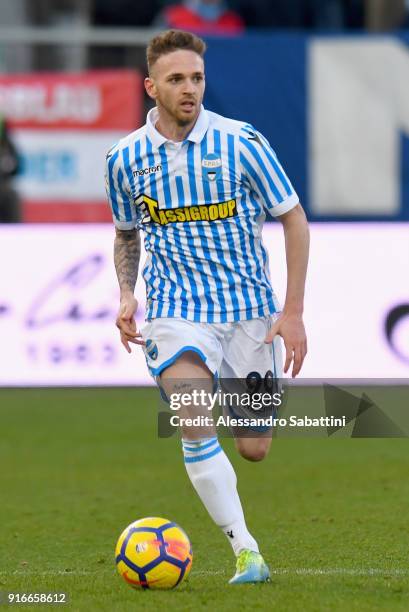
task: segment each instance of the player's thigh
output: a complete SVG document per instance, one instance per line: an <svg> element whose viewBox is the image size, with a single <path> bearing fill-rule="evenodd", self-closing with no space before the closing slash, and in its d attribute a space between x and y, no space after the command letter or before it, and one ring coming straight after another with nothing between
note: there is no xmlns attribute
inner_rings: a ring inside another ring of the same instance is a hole
<svg viewBox="0 0 409 612"><path fill-rule="evenodd" d="M165 381L173 381L177 380L182 381L194 380L213 381L213 375L209 368L199 354L191 350L186 350L170 365L161 373L160 378L163 384Z"/></svg>
<svg viewBox="0 0 409 612"><path fill-rule="evenodd" d="M221 366L221 378L227 378L245 380L251 374L258 374L263 381L267 375L278 379L282 377L283 365L281 337L277 336L272 343L266 345L264 341L273 321L271 316L245 321L241 321L236 324L234 331L222 341L223 359Z"/></svg>
<svg viewBox="0 0 409 612"><path fill-rule="evenodd" d="M178 413L183 438L189 440L196 440L215 436L216 432L212 417L212 413L209 409L209 399L214 391L214 378L212 373L200 356L193 351L185 351L176 359L174 363L165 369L160 375L158 383L168 398L177 398L180 406ZM183 403L181 400L183 395Z"/></svg>
<svg viewBox="0 0 409 612"><path fill-rule="evenodd" d="M223 360L221 368L221 385L230 390L240 389L242 395L257 393L270 397L271 403L263 406L261 410L259 403L256 410L252 408L252 403L247 401L228 407L227 412L232 417L261 419L261 424L253 427L231 427L238 452L246 459L254 461L262 460L268 453L271 445L273 428L270 420L277 415L273 403L273 394L277 391L282 373L283 362L282 358L281 337L276 337L272 344L265 344L264 340L271 325L271 317L240 322L223 347Z"/></svg>

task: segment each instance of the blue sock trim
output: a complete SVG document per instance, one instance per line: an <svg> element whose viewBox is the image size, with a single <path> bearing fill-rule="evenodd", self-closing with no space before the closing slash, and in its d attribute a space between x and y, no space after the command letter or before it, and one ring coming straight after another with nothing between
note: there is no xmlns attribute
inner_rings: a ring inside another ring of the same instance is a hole
<svg viewBox="0 0 409 612"><path fill-rule="evenodd" d="M210 458L214 456L222 451L222 448L219 444L217 447L208 453L205 454L192 457L185 457L184 460L185 463L190 463L203 461Z"/></svg>
<svg viewBox="0 0 409 612"><path fill-rule="evenodd" d="M199 452L208 448L212 446L217 443L218 440L216 436L208 442L204 444L201 443L196 446L188 446L188 444L192 444L192 442L186 442L188 443L183 442L183 449L184 451L195 452Z"/></svg>

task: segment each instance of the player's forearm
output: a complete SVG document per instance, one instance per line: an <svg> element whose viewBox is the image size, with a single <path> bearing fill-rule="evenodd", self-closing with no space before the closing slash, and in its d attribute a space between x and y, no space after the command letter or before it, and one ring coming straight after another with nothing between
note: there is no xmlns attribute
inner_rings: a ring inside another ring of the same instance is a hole
<svg viewBox="0 0 409 612"><path fill-rule="evenodd" d="M287 266L287 284L286 297L283 312L290 314L302 315L303 311L305 286L309 252L309 231L308 224L303 209L299 206L285 214L281 220L282 221L284 230Z"/></svg>
<svg viewBox="0 0 409 612"><path fill-rule="evenodd" d="M116 229L116 235L114 243L114 262L120 290L121 298L131 293L133 296L138 274L141 246L139 233L136 229L128 230L122 230Z"/></svg>

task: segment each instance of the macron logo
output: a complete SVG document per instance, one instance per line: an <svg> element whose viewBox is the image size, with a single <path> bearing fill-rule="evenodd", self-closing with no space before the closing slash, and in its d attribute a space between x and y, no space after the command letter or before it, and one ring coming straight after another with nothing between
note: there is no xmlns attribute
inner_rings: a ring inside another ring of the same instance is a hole
<svg viewBox="0 0 409 612"><path fill-rule="evenodd" d="M136 176L149 175L149 174L158 172L162 170L162 165L160 164L156 166L151 166L147 168L142 169L133 171L133 175Z"/></svg>

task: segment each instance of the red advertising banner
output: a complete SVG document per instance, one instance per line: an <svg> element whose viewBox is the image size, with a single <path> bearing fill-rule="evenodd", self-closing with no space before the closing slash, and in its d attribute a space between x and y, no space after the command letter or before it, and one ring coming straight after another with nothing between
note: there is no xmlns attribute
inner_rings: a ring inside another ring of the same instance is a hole
<svg viewBox="0 0 409 612"><path fill-rule="evenodd" d="M61 73L43 73L0 76L0 113L7 118L10 127L29 129L86 129L131 131L140 120L142 112L142 77L137 71L123 70L102 70L71 74Z"/></svg>
<svg viewBox="0 0 409 612"><path fill-rule="evenodd" d="M132 70L99 70L76 73L37 73L0 76L0 114L6 118L21 159L21 172L15 183L23 203L23 216L25 221L42 222L107 221L111 217L106 203L103 177L105 154L118 140L141 125L143 112L143 79L141 74Z"/></svg>

